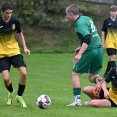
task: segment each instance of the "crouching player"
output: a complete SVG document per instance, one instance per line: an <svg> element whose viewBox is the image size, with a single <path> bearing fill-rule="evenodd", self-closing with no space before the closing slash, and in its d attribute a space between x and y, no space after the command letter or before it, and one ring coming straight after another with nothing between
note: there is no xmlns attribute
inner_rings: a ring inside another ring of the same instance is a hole
<svg viewBox="0 0 117 117"><path fill-rule="evenodd" d="M99 96L94 96L93 92L95 88L94 86L87 86L83 88L83 92L89 96L92 100L84 103L86 106L101 107L117 107L117 74L116 72L116 77L112 74L114 74L114 70L112 69L109 73L109 74L105 80L104 82L103 80L102 87L102 88L99 94L97 95ZM110 81L112 84L110 88L107 88L107 85Z"/></svg>

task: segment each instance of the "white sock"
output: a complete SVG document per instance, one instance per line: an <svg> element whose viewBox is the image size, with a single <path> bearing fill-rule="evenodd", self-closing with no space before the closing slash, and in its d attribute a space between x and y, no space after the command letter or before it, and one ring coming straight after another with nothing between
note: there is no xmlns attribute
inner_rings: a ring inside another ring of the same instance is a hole
<svg viewBox="0 0 117 117"><path fill-rule="evenodd" d="M81 95L77 95L73 97L75 98L75 102L77 102L81 101L80 96Z"/></svg>

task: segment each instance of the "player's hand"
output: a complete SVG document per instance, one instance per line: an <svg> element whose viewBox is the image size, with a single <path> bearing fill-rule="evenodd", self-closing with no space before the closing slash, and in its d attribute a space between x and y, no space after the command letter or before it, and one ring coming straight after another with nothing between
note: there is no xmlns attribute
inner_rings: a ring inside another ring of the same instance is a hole
<svg viewBox="0 0 117 117"><path fill-rule="evenodd" d="M103 48L105 48L105 45L103 41L102 44Z"/></svg>
<svg viewBox="0 0 117 117"><path fill-rule="evenodd" d="M73 60L73 64L77 64L75 63L78 62L81 57L81 55L77 54L74 58Z"/></svg>
<svg viewBox="0 0 117 117"><path fill-rule="evenodd" d="M74 50L74 51L76 55L77 55L80 50L81 47L79 47Z"/></svg>
<svg viewBox="0 0 117 117"><path fill-rule="evenodd" d="M109 97L109 92L110 91L106 90L104 92L104 96L107 100Z"/></svg>
<svg viewBox="0 0 117 117"><path fill-rule="evenodd" d="M29 51L26 47L24 50L24 51L27 56L31 55L30 54L30 49Z"/></svg>

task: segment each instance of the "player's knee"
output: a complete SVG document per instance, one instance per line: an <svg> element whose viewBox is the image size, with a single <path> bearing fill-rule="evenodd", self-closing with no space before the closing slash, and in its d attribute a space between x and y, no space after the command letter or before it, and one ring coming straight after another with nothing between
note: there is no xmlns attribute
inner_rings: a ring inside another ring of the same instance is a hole
<svg viewBox="0 0 117 117"><path fill-rule="evenodd" d="M110 57L111 61L116 61L116 55L111 55Z"/></svg>
<svg viewBox="0 0 117 117"><path fill-rule="evenodd" d="M4 77L4 82L7 83L10 81L9 77Z"/></svg>
<svg viewBox="0 0 117 117"><path fill-rule="evenodd" d="M26 79L27 77L27 72L23 72L22 74L21 72L21 77L22 79Z"/></svg>
<svg viewBox="0 0 117 117"><path fill-rule="evenodd" d="M85 93L86 94L88 92L88 88L86 87L85 86L82 90L84 94Z"/></svg>

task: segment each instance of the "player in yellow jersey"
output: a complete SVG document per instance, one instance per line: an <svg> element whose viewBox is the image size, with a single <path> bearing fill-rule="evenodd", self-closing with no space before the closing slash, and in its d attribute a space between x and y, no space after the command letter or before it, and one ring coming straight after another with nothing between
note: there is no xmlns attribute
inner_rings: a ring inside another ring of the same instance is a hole
<svg viewBox="0 0 117 117"><path fill-rule="evenodd" d="M93 93L93 91L95 87L93 86L88 86L83 88L83 92L89 96L92 100L88 102L85 102L86 107L87 106L102 107L117 107L117 72L115 77L113 74L114 74L114 70L112 68L105 80L102 84L102 89L99 94L99 95L95 97ZM111 88L107 88L107 84L110 82L112 83Z"/></svg>
<svg viewBox="0 0 117 117"><path fill-rule="evenodd" d="M110 17L104 20L104 22L102 28L102 42L103 46L106 50L109 57L109 60L107 65L106 70L104 74L105 79L106 78L108 74L108 73L112 67L112 69L115 69L115 73L113 74L116 74L116 58L117 42L117 16L116 18L117 14L117 7L116 5L112 5L110 8Z"/></svg>
<svg viewBox="0 0 117 117"><path fill-rule="evenodd" d="M15 68L17 68L19 72L20 76L19 82L18 85L18 89L16 98L17 102L19 102L22 107L27 107L27 106L24 101L22 97L23 93L25 89L26 83L27 72L26 69L26 65L21 54L20 49L18 43L15 38L15 33L18 33L19 35L20 40L22 44L25 53L28 57L30 54L30 50L27 49L23 33L22 33L19 20L17 18L13 17L12 18L13 7L11 3L9 2L3 2L1 6L1 13L2 15L0 17L0 71L2 75L4 82L5 86L9 93L6 101L7 105L11 105L14 95L14 89L12 85L12 80L11 82L9 74L11 66L11 65Z"/></svg>

